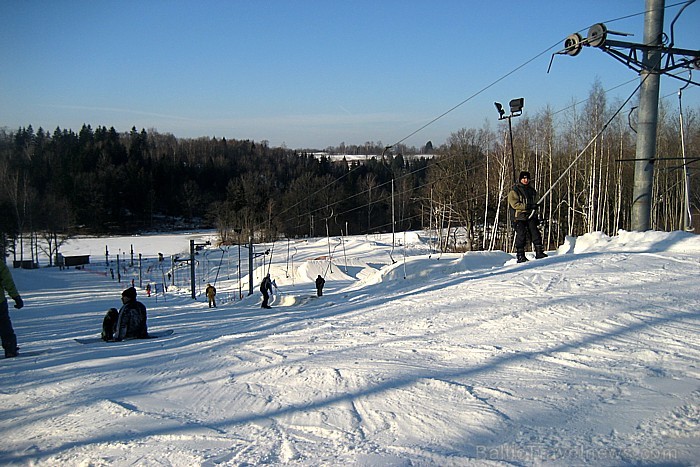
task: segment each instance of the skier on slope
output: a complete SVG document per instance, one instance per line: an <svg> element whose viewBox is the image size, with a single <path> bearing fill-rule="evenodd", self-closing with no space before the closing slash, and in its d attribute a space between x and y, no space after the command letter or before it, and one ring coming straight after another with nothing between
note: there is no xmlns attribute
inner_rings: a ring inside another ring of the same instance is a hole
<svg viewBox="0 0 700 467"><path fill-rule="evenodd" d="M519 182L514 185L508 195L508 201L509 205L514 211L514 221L516 254L517 262L520 263L528 261L525 255L525 250L528 234L536 252L535 258L538 259L547 257L542 244L542 238L538 228L537 201L537 192L530 184L530 173L526 171L521 171L519 177Z"/></svg>
<svg viewBox="0 0 700 467"><path fill-rule="evenodd" d="M272 294L272 282L270 278L270 274L268 273L263 280L260 285L260 291L263 296L263 301L261 307L267 309L271 308L268 303L269 299Z"/></svg>

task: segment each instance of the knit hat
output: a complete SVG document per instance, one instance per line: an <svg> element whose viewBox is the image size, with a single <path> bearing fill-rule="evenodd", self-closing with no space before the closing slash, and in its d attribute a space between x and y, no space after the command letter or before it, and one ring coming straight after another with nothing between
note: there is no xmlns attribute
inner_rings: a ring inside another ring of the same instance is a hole
<svg viewBox="0 0 700 467"><path fill-rule="evenodd" d="M122 296L129 298L131 300L135 300L137 296L137 292L135 288L133 287L129 287L122 292Z"/></svg>
<svg viewBox="0 0 700 467"><path fill-rule="evenodd" d="M524 178L526 178L530 179L531 177L529 172L527 171L521 171L519 176L518 180L520 180Z"/></svg>

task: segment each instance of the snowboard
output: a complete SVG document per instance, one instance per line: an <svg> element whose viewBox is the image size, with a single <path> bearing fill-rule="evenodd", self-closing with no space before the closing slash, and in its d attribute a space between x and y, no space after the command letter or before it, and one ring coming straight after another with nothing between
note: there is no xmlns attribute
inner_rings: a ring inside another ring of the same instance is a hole
<svg viewBox="0 0 700 467"><path fill-rule="evenodd" d="M128 341L145 340L154 339L168 336L173 334L175 330L169 329L171 330L167 330L156 332L149 332L149 339L128 339ZM73 339L77 342L81 344L108 343L113 343L116 341L104 341L100 336L95 338L79 338Z"/></svg>

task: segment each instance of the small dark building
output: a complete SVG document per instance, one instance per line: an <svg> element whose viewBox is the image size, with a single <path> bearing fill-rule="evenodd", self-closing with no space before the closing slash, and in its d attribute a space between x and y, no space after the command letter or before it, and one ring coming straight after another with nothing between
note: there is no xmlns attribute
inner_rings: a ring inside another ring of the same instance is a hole
<svg viewBox="0 0 700 467"><path fill-rule="evenodd" d="M59 253L57 256L57 260L56 262L59 267L69 267L80 266L90 264L90 255L83 255L65 256Z"/></svg>
<svg viewBox="0 0 700 467"><path fill-rule="evenodd" d="M37 268L37 264L35 263L31 260L14 260L13 262L13 266L16 270L16 268L27 269L33 269Z"/></svg>

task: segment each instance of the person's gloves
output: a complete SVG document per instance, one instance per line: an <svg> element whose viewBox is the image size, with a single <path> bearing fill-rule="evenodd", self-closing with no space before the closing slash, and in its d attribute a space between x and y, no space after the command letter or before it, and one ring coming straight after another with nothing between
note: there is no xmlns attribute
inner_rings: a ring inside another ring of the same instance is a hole
<svg viewBox="0 0 700 467"><path fill-rule="evenodd" d="M22 298L18 295L12 299L16 302L15 303L14 308L19 309L21 309L24 305Z"/></svg>
<svg viewBox="0 0 700 467"><path fill-rule="evenodd" d="M526 205L528 211L533 211L537 209L537 205L533 203L529 204Z"/></svg>

